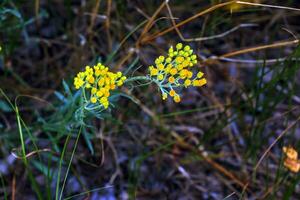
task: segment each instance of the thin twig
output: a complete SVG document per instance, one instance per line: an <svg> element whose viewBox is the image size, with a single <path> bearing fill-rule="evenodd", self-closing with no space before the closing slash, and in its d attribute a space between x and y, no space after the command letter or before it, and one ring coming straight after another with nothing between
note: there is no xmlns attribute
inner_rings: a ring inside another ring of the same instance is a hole
<svg viewBox="0 0 300 200"><path fill-rule="evenodd" d="M227 59L225 58L230 57L238 55L243 54L260 50L271 48L276 48L289 45L297 45L299 44L299 40L292 40L288 41L283 41L271 44L259 46L253 47L248 48L239 50L224 54L220 56L213 56L201 62L204 63L210 63L211 61L218 60Z"/></svg>
<svg viewBox="0 0 300 200"><path fill-rule="evenodd" d="M153 21L154 21L156 17L159 13L164 7L166 3L165 1L164 1L155 12L148 21L148 22L145 26L139 38L136 43L137 47L138 47L144 36L149 30L153 25Z"/></svg>
<svg viewBox="0 0 300 200"><path fill-rule="evenodd" d="M236 1L236 3L245 5L256 6L263 7L272 8L281 9L295 11L300 11L300 9L296 8L289 7L283 6L279 6L267 4L256 3L241 1Z"/></svg>
<svg viewBox="0 0 300 200"><path fill-rule="evenodd" d="M107 10L106 17L107 15L105 23L106 33L108 41L108 48L110 52L112 48L112 44L110 30L110 17L112 2L112 0L107 0Z"/></svg>
<svg viewBox="0 0 300 200"><path fill-rule="evenodd" d="M96 0L95 6L92 13L91 18L91 22L88 28L88 34L91 34L94 26L95 20L96 19L100 4L101 0ZM90 35L89 39L90 37L90 42L92 38Z"/></svg>
<svg viewBox="0 0 300 200"><path fill-rule="evenodd" d="M236 4L241 4L253 6L265 7L272 8L288 10L295 11L300 11L300 9L296 8L281 6L272 5L266 4L254 3L242 1L229 1L223 3L217 4L206 9L207 10L202 11L191 17L175 25L160 32L157 32L147 37L143 38L144 39L140 42L142 43L146 43L169 32L189 22L201 16L206 14L223 7L233 4L238 3Z"/></svg>
<svg viewBox="0 0 300 200"><path fill-rule="evenodd" d="M12 183L12 195L11 193L12 197L11 196L12 200L15 200L16 198L16 177L14 173Z"/></svg>
<svg viewBox="0 0 300 200"><path fill-rule="evenodd" d="M193 16L177 24L176 25L166 29L160 32L154 33L154 34L149 36L149 37L144 38L141 42L144 43L146 43L152 40L169 32L197 18L203 15L211 12L218 9L219 8L224 7L231 4L235 2L236 1L231 1L229 2L221 3L208 8L209 9L203 10L205 11L200 12Z"/></svg>
<svg viewBox="0 0 300 200"><path fill-rule="evenodd" d="M181 39L182 40L186 42L190 42L210 40L224 37L237 30L241 28L250 27L259 26L255 24L240 24L227 31L223 32L223 33L211 36L204 37L192 38L184 38L184 37L176 25L175 19L173 15L170 7L168 3L166 3L166 6L170 16L170 18L174 28Z"/></svg>
<svg viewBox="0 0 300 200"><path fill-rule="evenodd" d="M236 26L229 30L219 34L211 36L195 38L183 38L184 41L189 42L198 41L196 42L202 41L215 39L224 37L232 33L241 28L250 27L259 26L255 24L240 24Z"/></svg>
<svg viewBox="0 0 300 200"><path fill-rule="evenodd" d="M271 44L264 45L250 48L248 48L236 51L224 54L218 57L222 58L231 57L237 55L251 52L265 49L272 48L276 48L289 45L295 45L299 44L299 40L291 40L287 41L283 41Z"/></svg>
<svg viewBox="0 0 300 200"><path fill-rule="evenodd" d="M267 155L272 148L286 133L293 127L297 124L300 119L300 116L291 124L283 131L282 132L273 142L267 149L261 157L257 163L254 169L255 172L263 160Z"/></svg>
<svg viewBox="0 0 300 200"><path fill-rule="evenodd" d="M224 58L220 57L222 58L217 58L222 61L238 63L249 64L271 64L279 62L283 62L287 60L288 59L287 57L274 59L258 60L241 59L228 58ZM294 58L293 58L289 60L296 61L300 61L300 59Z"/></svg>
<svg viewBox="0 0 300 200"><path fill-rule="evenodd" d="M42 149L36 150L26 154L25 157L27 158L32 156L41 152L52 152L52 150L50 149L44 148L46 149ZM24 157L22 156L18 156L14 151L17 149L15 148L13 149L12 150L11 155L16 158L19 159L24 159Z"/></svg>

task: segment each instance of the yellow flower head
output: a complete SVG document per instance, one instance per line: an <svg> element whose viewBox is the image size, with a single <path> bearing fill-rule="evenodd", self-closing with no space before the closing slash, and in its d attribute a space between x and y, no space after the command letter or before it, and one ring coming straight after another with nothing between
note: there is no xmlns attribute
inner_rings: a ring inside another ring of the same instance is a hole
<svg viewBox="0 0 300 200"><path fill-rule="evenodd" d="M172 46L169 48L167 57L159 56L155 61L155 66L149 66L150 77L158 84L162 92L162 97L164 101L168 96L168 95L172 97L175 102L180 102L180 97L175 90L184 87L186 88L192 86L196 87L200 87L206 84L207 82L205 78L203 78L203 73L193 68L197 63L197 57L189 45L183 46L183 43L179 43L175 46L175 50Z"/></svg>
<svg viewBox="0 0 300 200"><path fill-rule="evenodd" d="M123 76L121 72L114 73L109 71L108 67L105 66L100 63L98 63L98 64L92 67L88 66L86 66L85 71L81 72L80 71L74 79L74 85L76 89L80 89L81 88L85 90L83 92L88 91L90 95L88 99L87 100L94 104L98 102L106 109L107 109L109 105L109 101L108 99L110 95L110 91L116 89L116 87L121 86L122 86L127 77ZM85 94L85 98L87 98L86 96Z"/></svg>
<svg viewBox="0 0 300 200"><path fill-rule="evenodd" d="M299 172L300 170L300 160L298 158L298 153L294 148L290 147L283 147L283 151L285 154L284 162L284 166L291 171L295 173Z"/></svg>

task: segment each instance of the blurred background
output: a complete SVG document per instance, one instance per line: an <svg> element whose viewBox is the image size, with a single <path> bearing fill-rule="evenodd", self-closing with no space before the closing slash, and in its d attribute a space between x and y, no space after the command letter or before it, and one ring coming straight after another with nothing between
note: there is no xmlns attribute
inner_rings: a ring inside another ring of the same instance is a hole
<svg viewBox="0 0 300 200"><path fill-rule="evenodd" d="M0 91L0 199L89 199L94 200L103 199L216 199L300 199L299 175L283 167L284 155L282 151L283 146L293 146L296 150L300 148L299 110L300 99L299 83L299 68L300 50L298 46L300 5L297 0L279 1L246 1L242 4L215 0L164 1L120 0L27 0L0 0ZM121 97L113 110L102 119L90 118L79 139L76 151L72 154L78 133L74 116L76 109L76 96L72 78L86 66L102 62L109 66L113 72L130 70L127 76L148 74L147 69L159 55L166 55L168 48L179 42L190 45L199 57L198 68L203 71L208 82L206 86L199 88L189 88L182 91L182 103L177 104L172 101L163 101L155 85L126 89L122 90L136 101ZM26 147L26 162L22 156L22 147Z"/></svg>

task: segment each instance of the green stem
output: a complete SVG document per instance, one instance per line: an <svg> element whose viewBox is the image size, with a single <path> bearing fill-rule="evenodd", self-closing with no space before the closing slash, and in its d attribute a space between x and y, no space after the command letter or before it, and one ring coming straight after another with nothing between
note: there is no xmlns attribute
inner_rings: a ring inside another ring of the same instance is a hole
<svg viewBox="0 0 300 200"><path fill-rule="evenodd" d="M30 179L32 183L32 186L37 195L38 199L40 200L44 199L43 198L42 194L39 189L36 181L32 173L29 168L29 164L27 159L26 156L25 144L24 140L22 127L21 122L21 120L18 108L15 104L15 110L17 118L17 121L19 133L21 143L22 155L26 170L27 168L28 170L28 174Z"/></svg>
<svg viewBox="0 0 300 200"><path fill-rule="evenodd" d="M57 176L56 189L55 196L55 200L58 200L59 192L60 178L61 174L61 170L63 161L63 157L64 157L66 151L67 145L71 136L71 132L67 137L64 145L60 159L58 172Z"/></svg>
<svg viewBox="0 0 300 200"><path fill-rule="evenodd" d="M4 197L5 200L8 200L7 195L7 193L5 187L4 179L1 173L0 174L1 184L3 189Z"/></svg>
<svg viewBox="0 0 300 200"><path fill-rule="evenodd" d="M156 81L150 78L151 77L143 76L137 76L129 78L124 81L124 84L131 82L138 81L151 81L155 82Z"/></svg>
<svg viewBox="0 0 300 200"><path fill-rule="evenodd" d="M129 78L124 81L124 84L131 82L138 81L148 81L153 82L157 85L159 86L157 87L161 88L162 85L161 84L157 79L154 79L148 76L137 76Z"/></svg>
<svg viewBox="0 0 300 200"><path fill-rule="evenodd" d="M16 108L16 113L18 126L20 139L21 143L21 147L22 151L23 160L26 166L27 166L28 163L27 162L26 156L25 145L23 135L23 131L22 129L20 117L18 107L14 107Z"/></svg>
<svg viewBox="0 0 300 200"><path fill-rule="evenodd" d="M62 198L63 193L66 182L68 175L73 159L77 146L82 130L82 126L80 126L79 132L78 132L76 140L74 146L71 156L68 166L65 177L64 178L63 184L62 187L59 198L59 200L63 199Z"/></svg>

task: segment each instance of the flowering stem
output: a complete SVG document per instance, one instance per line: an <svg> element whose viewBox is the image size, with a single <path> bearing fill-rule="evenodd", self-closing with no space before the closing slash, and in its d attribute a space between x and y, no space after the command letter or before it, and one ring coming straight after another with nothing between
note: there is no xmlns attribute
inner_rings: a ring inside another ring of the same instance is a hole
<svg viewBox="0 0 300 200"><path fill-rule="evenodd" d="M153 82L159 86L161 89L161 83L159 81L148 76L137 76L129 78L124 81L124 84L131 82L138 81L150 81L150 83Z"/></svg>
<svg viewBox="0 0 300 200"><path fill-rule="evenodd" d="M134 76L136 77L132 77L125 80L124 83L126 83L136 81L143 81L141 80L150 81L155 81L149 77L145 76Z"/></svg>

